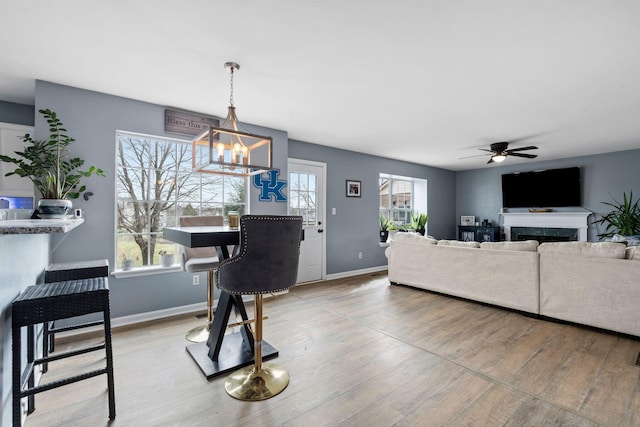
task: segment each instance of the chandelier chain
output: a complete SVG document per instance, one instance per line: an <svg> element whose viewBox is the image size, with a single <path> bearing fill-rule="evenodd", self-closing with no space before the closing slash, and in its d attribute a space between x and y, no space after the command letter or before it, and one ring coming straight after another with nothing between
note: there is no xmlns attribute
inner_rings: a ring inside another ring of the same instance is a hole
<svg viewBox="0 0 640 427"><path fill-rule="evenodd" d="M234 96L233 98L234 92L234 85L233 87L234 79L234 66L230 67L230 106L234 107Z"/></svg>

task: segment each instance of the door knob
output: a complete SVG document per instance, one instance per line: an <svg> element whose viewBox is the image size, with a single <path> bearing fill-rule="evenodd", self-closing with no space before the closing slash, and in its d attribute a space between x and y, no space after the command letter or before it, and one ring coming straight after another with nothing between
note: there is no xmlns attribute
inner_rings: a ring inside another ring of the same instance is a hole
<svg viewBox="0 0 640 427"><path fill-rule="evenodd" d="M317 229L318 233L322 233L323 231L323 229L318 229L318 231Z"/></svg>

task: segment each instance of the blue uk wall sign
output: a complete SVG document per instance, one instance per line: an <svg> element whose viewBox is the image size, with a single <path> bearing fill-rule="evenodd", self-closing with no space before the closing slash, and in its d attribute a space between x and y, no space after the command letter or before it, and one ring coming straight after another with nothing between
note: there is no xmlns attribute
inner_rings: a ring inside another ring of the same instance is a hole
<svg viewBox="0 0 640 427"><path fill-rule="evenodd" d="M280 172L278 169L274 169L267 172L260 174L253 175L253 184L255 187L260 189L259 201L270 201L274 200L277 202L286 202L287 200L286 196L282 192L287 183L285 180L279 180L278 177Z"/></svg>

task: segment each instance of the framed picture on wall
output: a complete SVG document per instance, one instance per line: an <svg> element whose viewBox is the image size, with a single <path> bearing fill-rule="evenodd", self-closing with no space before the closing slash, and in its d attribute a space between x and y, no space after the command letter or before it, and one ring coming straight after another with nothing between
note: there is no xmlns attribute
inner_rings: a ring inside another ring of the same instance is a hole
<svg viewBox="0 0 640 427"><path fill-rule="evenodd" d="M361 181L351 180L346 180L346 196L349 197L361 197Z"/></svg>
<svg viewBox="0 0 640 427"><path fill-rule="evenodd" d="M475 222L475 216L461 216L461 219L460 224L463 226L473 226Z"/></svg>

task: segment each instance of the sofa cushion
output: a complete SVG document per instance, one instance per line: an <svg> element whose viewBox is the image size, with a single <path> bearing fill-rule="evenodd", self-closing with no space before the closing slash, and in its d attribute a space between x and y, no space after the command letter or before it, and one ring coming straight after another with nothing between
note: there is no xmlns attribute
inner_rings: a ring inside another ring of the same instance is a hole
<svg viewBox="0 0 640 427"><path fill-rule="evenodd" d="M625 258L629 260L635 260L640 261L640 246L630 246L632 247L627 247L625 253Z"/></svg>
<svg viewBox="0 0 640 427"><path fill-rule="evenodd" d="M417 233L405 232L397 232L394 237L394 241L408 240L413 241L418 243L429 244L437 244L438 241L430 236L426 237Z"/></svg>
<svg viewBox="0 0 640 427"><path fill-rule="evenodd" d="M466 242L467 241L447 240L439 240L437 243L438 246L450 246L457 247L476 248L480 248L480 243L476 241L472 241Z"/></svg>
<svg viewBox="0 0 640 427"><path fill-rule="evenodd" d="M536 240L528 240L524 241L515 241L493 242L482 242L480 245L481 248L486 249L501 250L524 251L536 252L540 243Z"/></svg>
<svg viewBox="0 0 640 427"><path fill-rule="evenodd" d="M624 259L626 246L622 243L604 242L546 242L539 245L538 252L554 253L561 254L577 255L591 257L597 257L617 259Z"/></svg>

